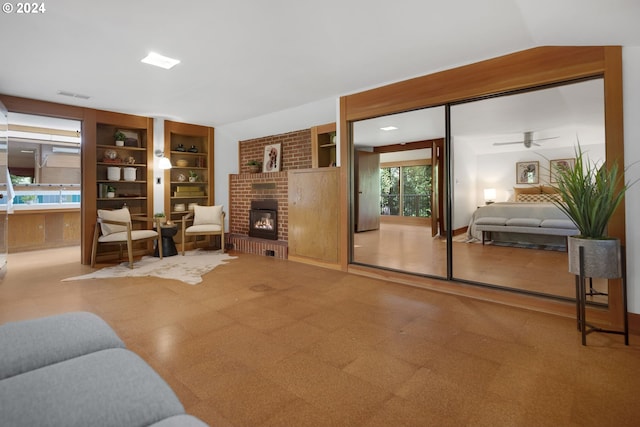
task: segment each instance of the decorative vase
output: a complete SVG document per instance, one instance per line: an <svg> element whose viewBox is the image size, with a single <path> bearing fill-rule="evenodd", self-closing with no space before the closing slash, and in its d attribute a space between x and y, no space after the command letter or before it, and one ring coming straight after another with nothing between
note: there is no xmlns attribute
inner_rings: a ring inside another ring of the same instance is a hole
<svg viewBox="0 0 640 427"><path fill-rule="evenodd" d="M124 169L123 167L124 175L124 180L127 181L136 181L136 168L132 167L125 167Z"/></svg>
<svg viewBox="0 0 640 427"><path fill-rule="evenodd" d="M175 151L180 152L185 152L186 150L183 144L179 144L175 149Z"/></svg>
<svg viewBox="0 0 640 427"><path fill-rule="evenodd" d="M188 150L188 152L195 153L199 152L198 151L198 149L194 146L196 145L192 145Z"/></svg>
<svg viewBox="0 0 640 427"><path fill-rule="evenodd" d="M588 239L577 237L568 237L568 246L569 272L576 275L580 274L579 248L584 247L584 276L592 278L603 278L610 279L622 277L621 257L620 240L616 238L600 239Z"/></svg>
<svg viewBox="0 0 640 427"><path fill-rule="evenodd" d="M121 168L119 167L108 167L107 170L107 176L108 180L113 181L118 181L120 180L121 172Z"/></svg>

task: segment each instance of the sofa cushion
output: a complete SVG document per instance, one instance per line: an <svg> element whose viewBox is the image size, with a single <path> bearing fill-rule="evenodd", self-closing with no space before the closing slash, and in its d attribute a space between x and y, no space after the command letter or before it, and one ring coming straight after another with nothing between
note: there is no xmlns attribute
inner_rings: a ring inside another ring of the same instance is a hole
<svg viewBox="0 0 640 427"><path fill-rule="evenodd" d="M511 226L532 227L539 227L541 223L541 220L536 218L512 218L506 221L506 226Z"/></svg>
<svg viewBox="0 0 640 427"><path fill-rule="evenodd" d="M208 427L208 425L199 419L193 416L186 414L182 415L176 415L165 419L153 424L148 427Z"/></svg>
<svg viewBox="0 0 640 427"><path fill-rule="evenodd" d="M575 224L571 220L567 219L546 219L541 222L541 227L550 228L573 229L577 229Z"/></svg>
<svg viewBox="0 0 640 427"><path fill-rule="evenodd" d="M146 426L175 415L184 414L184 408L166 382L141 358L129 350L117 348L104 350L92 353L18 375L0 381L0 415L3 425L32 427L45 425L60 426Z"/></svg>
<svg viewBox="0 0 640 427"><path fill-rule="evenodd" d="M481 217L483 218L478 218L478 220L474 223L477 225L505 225L507 220L507 218L501 217Z"/></svg>
<svg viewBox="0 0 640 427"><path fill-rule="evenodd" d="M9 377L85 354L109 348L124 348L125 344L122 341L104 320L92 313L86 312L73 312L47 317L17 322L10 322L0 326L0 379Z"/></svg>

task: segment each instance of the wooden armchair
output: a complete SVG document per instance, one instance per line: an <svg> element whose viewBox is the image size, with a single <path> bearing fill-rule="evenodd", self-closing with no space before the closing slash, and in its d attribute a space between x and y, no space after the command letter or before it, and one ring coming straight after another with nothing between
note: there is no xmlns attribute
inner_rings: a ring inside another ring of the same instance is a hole
<svg viewBox="0 0 640 427"><path fill-rule="evenodd" d="M163 258L160 229L160 223L156 221L156 228L152 230L136 230L132 229L132 220L148 222L153 220L150 218L135 216L132 217L127 207L114 210L98 210L98 215L95 226L91 259L91 266L94 267L97 253L98 245L117 244L120 250L120 260L123 256L123 245L127 247L129 267L133 269L133 243L144 240L157 239L160 260Z"/></svg>
<svg viewBox="0 0 640 427"><path fill-rule="evenodd" d="M225 214L222 208L224 207L220 205L218 206L195 206L193 212L186 215L182 218L182 255L185 255L186 237L190 236L207 235L205 236L221 235L221 247L224 253L225 242L224 237L224 220ZM192 226L187 226L187 223L193 221ZM194 245L198 242L196 238Z"/></svg>

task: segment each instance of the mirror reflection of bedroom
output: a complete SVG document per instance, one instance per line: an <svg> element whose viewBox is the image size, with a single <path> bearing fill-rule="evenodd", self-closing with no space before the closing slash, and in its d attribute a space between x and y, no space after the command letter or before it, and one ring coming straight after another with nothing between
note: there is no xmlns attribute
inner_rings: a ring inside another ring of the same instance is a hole
<svg viewBox="0 0 640 427"><path fill-rule="evenodd" d="M554 168L571 166L577 141L593 162L602 163L605 157L604 112L604 86L601 78L554 87L467 102L450 106L451 152L452 231L451 272L454 280L570 299L575 298L574 277L567 270L566 236L577 234L572 224L553 202L559 196L555 193ZM443 159L434 158L432 149L406 149L413 146L422 147L429 141L446 138L444 106L355 122L352 127L355 155L355 222L353 262L433 277L447 277L447 238L442 198L444 191ZM374 178L380 193L376 196L379 224L367 229L358 230L360 199L366 191L357 165L360 151L379 154L379 176ZM593 280L591 302L606 305L607 280ZM416 164L430 165L430 177L417 184L415 176L402 170ZM412 208L417 192L431 201L426 211ZM378 129L392 125L398 130L382 131ZM408 179L412 185L403 187Z"/></svg>

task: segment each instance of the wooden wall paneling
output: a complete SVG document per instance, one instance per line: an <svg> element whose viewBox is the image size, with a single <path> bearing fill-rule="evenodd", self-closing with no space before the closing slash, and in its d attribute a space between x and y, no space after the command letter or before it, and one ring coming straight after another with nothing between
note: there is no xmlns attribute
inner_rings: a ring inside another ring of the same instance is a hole
<svg viewBox="0 0 640 427"><path fill-rule="evenodd" d="M96 201L98 196L96 183L97 169L96 160L97 150L96 146L97 136L96 110L86 110L82 126L82 148L81 152L82 172L81 234L81 263L90 266L93 235L97 216L97 208ZM90 204L86 201L92 201Z"/></svg>
<svg viewBox="0 0 640 427"><path fill-rule="evenodd" d="M338 268L339 257L338 246L340 232L339 215L339 170L335 168L324 168L320 169L294 170L288 172L289 235L288 239L289 251L289 259L297 259L301 258L316 262L333 264Z"/></svg>
<svg viewBox="0 0 640 427"><path fill-rule="evenodd" d="M351 95L346 96L347 120L359 120L392 113L433 106L489 95L496 94L603 74L605 69L605 47L558 47L552 46L535 48L399 82Z"/></svg>

